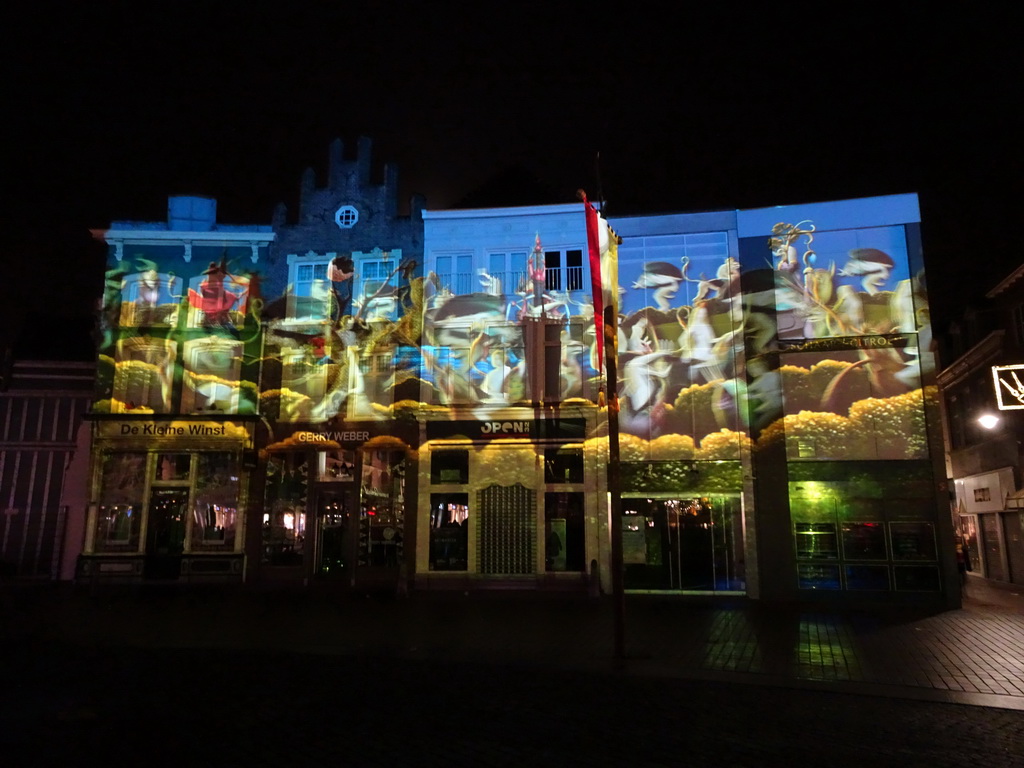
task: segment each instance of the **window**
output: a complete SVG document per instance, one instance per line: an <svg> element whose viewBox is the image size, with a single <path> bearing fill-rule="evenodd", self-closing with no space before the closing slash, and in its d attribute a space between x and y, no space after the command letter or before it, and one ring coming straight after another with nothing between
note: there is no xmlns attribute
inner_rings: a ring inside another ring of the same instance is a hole
<svg viewBox="0 0 1024 768"><path fill-rule="evenodd" d="M338 227L342 229L352 229L359 220L359 214L357 209L351 205L344 205L339 207L335 214L335 221Z"/></svg>
<svg viewBox="0 0 1024 768"><path fill-rule="evenodd" d="M527 290L527 252L521 252L493 253L488 255L487 271L480 274L483 292L499 295L507 295Z"/></svg>
<svg viewBox="0 0 1024 768"><path fill-rule="evenodd" d="M398 307L398 267L401 262L402 253L400 249L386 251L376 248L366 253L357 251L349 255L332 252L321 254L310 251L303 255L289 254L291 292L288 311L289 318L307 318L319 320L336 319L341 316L359 314L367 320L396 319Z"/></svg>
<svg viewBox="0 0 1024 768"><path fill-rule="evenodd" d="M469 517L468 494L430 494L430 514L429 569L433 571L466 571L468 563L468 535Z"/></svg>
<svg viewBox="0 0 1024 768"><path fill-rule="evenodd" d="M468 484L469 464L469 455L467 450L447 450L437 449L431 453L431 484Z"/></svg>
<svg viewBox="0 0 1024 768"><path fill-rule="evenodd" d="M352 416L373 414L375 406L388 407L393 403L393 391L394 353L390 351L363 355L358 360L357 370L352 371L349 402Z"/></svg>
<svg viewBox="0 0 1024 768"><path fill-rule="evenodd" d="M188 319L189 326L195 328L225 328L230 330L241 326L244 322L248 304L249 278L230 274L222 262L221 266L213 264L202 275L192 278L189 283L188 298L190 309Z"/></svg>
<svg viewBox="0 0 1024 768"><path fill-rule="evenodd" d="M234 550L238 518L239 473L238 458L236 454L226 452L198 453L197 463L192 526L192 550Z"/></svg>
<svg viewBox="0 0 1024 768"><path fill-rule="evenodd" d="M176 342L168 340L143 337L120 340L117 345L113 398L111 413L136 412L169 413L171 408L171 398L177 354Z"/></svg>
<svg viewBox="0 0 1024 768"><path fill-rule="evenodd" d="M291 254L288 258L291 265L290 278L292 289L289 295L287 313L289 318L307 318L311 320L324 320L330 318L332 294L332 284L328 277L329 265L335 254L331 253L322 256L309 252L303 257L304 261L300 262L295 261L298 257Z"/></svg>
<svg viewBox="0 0 1024 768"><path fill-rule="evenodd" d="M581 449L558 448L550 448L545 450L545 484L582 483L584 470L583 453Z"/></svg>
<svg viewBox="0 0 1024 768"><path fill-rule="evenodd" d="M138 552L143 502L145 495L146 453L110 453L103 456L100 496L97 511L97 526L94 547L96 552Z"/></svg>
<svg viewBox="0 0 1024 768"><path fill-rule="evenodd" d="M545 288L550 291L578 291L584 289L583 252L579 248L565 251L545 251Z"/></svg>
<svg viewBox="0 0 1024 768"><path fill-rule="evenodd" d="M366 321L393 319L397 317L398 304L397 281L397 263L388 252L381 252L377 249L375 257L361 260L356 263L357 271L356 276L358 293L356 301L362 316Z"/></svg>
<svg viewBox="0 0 1024 768"><path fill-rule="evenodd" d="M447 405L471 402L472 398L471 383L466 363L469 355L468 347L436 346L423 348L423 357L424 361L423 378L425 388L423 401L436 404Z"/></svg>
<svg viewBox="0 0 1024 768"><path fill-rule="evenodd" d="M181 279L170 274L158 273L153 269L128 275L124 279L123 284L120 323L121 327L140 326L173 326L177 324L179 302L182 283Z"/></svg>
<svg viewBox="0 0 1024 768"><path fill-rule="evenodd" d="M269 565L292 566L302 566L305 557L306 503L308 488L308 471L305 454L274 454L268 459L262 534L262 560Z"/></svg>
<svg viewBox="0 0 1024 768"><path fill-rule="evenodd" d="M209 412L234 413L238 411L239 402L242 343L212 336L202 339L185 342L185 369L182 399L182 411L186 413Z"/></svg>
<svg viewBox="0 0 1024 768"><path fill-rule="evenodd" d="M437 256L435 262L435 273L438 278L441 290L449 291L454 295L460 295L472 293L477 290L473 280L473 255L468 253Z"/></svg>

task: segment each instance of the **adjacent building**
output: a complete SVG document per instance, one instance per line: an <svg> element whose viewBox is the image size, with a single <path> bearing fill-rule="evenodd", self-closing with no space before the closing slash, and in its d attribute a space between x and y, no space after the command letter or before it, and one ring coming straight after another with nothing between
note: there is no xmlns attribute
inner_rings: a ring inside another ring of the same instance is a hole
<svg viewBox="0 0 1024 768"><path fill-rule="evenodd" d="M92 403L95 368L92 363L57 361L22 361L13 362L0 381L0 511L0 577L24 580L54 580L68 577L63 568L69 563L72 567L81 551L86 504L86 484L77 467L89 454L88 431L81 428Z"/></svg>
<svg viewBox="0 0 1024 768"><path fill-rule="evenodd" d="M1024 266L1015 269L951 326L944 340L944 358L950 361L939 374L946 417L947 472L953 516L975 574L999 582L1024 583L1024 483L1022 479L1024 426Z"/></svg>

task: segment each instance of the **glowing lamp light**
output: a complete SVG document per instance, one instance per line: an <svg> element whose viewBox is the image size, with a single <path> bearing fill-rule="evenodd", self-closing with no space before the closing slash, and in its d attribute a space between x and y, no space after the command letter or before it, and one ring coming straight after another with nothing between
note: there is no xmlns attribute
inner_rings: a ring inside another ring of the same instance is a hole
<svg viewBox="0 0 1024 768"><path fill-rule="evenodd" d="M977 418L978 423L984 428L990 430L995 428L999 424L1000 420L998 417L992 414L985 414Z"/></svg>

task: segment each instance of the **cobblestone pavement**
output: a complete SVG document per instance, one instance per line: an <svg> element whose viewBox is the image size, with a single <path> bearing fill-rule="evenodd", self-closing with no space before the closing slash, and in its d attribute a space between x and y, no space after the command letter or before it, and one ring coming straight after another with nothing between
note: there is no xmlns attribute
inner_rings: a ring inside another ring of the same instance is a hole
<svg viewBox="0 0 1024 768"><path fill-rule="evenodd" d="M25 765L111 763L259 765L764 765L801 760L809 764L948 765L1024 766L1024 610L1007 591L1003 602L978 599L961 610L932 615L897 611L857 613L775 608L745 602L695 602L637 596L627 599L628 659L620 669L611 660L612 613L608 601L550 596L455 594L389 599L320 594L153 591L91 595L19 589L0 593L0 755L32 755Z"/></svg>

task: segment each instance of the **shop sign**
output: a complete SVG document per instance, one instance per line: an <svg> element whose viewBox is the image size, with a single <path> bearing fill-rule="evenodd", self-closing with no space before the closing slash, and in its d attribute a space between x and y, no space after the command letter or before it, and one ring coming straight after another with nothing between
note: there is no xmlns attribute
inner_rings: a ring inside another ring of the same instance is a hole
<svg viewBox="0 0 1024 768"><path fill-rule="evenodd" d="M427 439L454 439L458 438L474 440L505 439L554 439L577 440L584 438L586 423L584 419L565 418L567 419L539 419L474 420L458 421L430 421L426 423Z"/></svg>
<svg viewBox="0 0 1024 768"><path fill-rule="evenodd" d="M997 366L992 366L993 382L997 402L999 410L1007 410L1024 409L1024 364L1013 364L1015 365Z"/></svg>
<svg viewBox="0 0 1024 768"><path fill-rule="evenodd" d="M327 431L323 432L301 431L295 433L295 437L300 443L351 442L362 443L368 441L370 436L368 431L351 430L349 431Z"/></svg>
<svg viewBox="0 0 1024 768"><path fill-rule="evenodd" d="M902 334L892 334L888 335L858 336L787 341L779 339L778 344L781 349L788 352L807 352L814 351L829 352L870 349L903 348L910 345L910 337Z"/></svg>
<svg viewBox="0 0 1024 768"><path fill-rule="evenodd" d="M179 420L157 421L132 419L130 420L105 420L99 423L99 437L108 438L170 440L189 439L220 439L247 440L250 436L246 426L226 421L191 420Z"/></svg>

